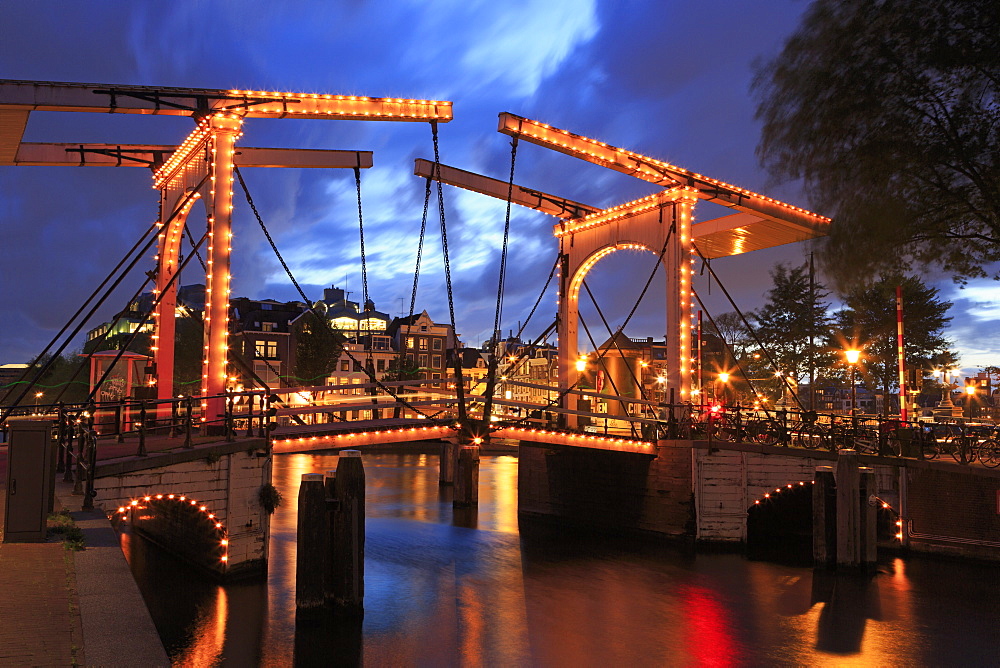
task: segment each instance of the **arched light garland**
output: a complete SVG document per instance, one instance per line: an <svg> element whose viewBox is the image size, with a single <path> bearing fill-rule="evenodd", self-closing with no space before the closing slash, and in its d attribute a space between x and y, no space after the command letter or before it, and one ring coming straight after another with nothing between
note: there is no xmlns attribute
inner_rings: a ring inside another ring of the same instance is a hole
<svg viewBox="0 0 1000 668"><path fill-rule="evenodd" d="M809 481L800 481L796 483L790 483L783 487L776 487L773 492L769 490L761 496L754 500L754 505L749 508L760 506L780 493L803 487L808 483L815 484L814 480ZM876 496L875 498L882 508L892 513L896 518L894 523L897 528L897 531L894 536L899 541L903 541L903 520L898 511L891 507L889 503Z"/></svg>
<svg viewBox="0 0 1000 668"><path fill-rule="evenodd" d="M138 499L132 499L128 505L120 506L112 516L116 514L123 518L128 513L135 509L143 509L140 503L165 500L174 501L193 507L204 515L206 519L212 522L214 529L219 535L219 543L223 553L219 560L223 563L227 563L229 558L228 553L229 542L228 537L228 532L223 523L217 518L216 514L209 511L206 505L199 504L199 502L184 495L162 494L146 495Z"/></svg>

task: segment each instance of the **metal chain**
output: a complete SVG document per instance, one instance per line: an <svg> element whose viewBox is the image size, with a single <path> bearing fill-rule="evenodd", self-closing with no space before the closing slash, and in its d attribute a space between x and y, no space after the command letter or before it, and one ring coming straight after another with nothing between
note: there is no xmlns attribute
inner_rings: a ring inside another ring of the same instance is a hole
<svg viewBox="0 0 1000 668"><path fill-rule="evenodd" d="M505 221L500 262L494 324L491 339L493 343L488 366L484 410L484 418L489 420L492 413L492 407L496 384L496 373L498 364L497 349L499 342L503 302L503 296L511 214L512 194L514 179L518 137L515 133L512 139L511 146L511 159L508 186Z"/></svg>
<svg viewBox="0 0 1000 668"><path fill-rule="evenodd" d="M457 345L458 341L454 305L454 298L451 277L445 213L443 195L443 188L440 173L439 141L436 121L431 121L434 155L435 163L434 167L437 184L437 193L444 269L451 327L456 346L456 353L454 357L454 364L455 382L459 414L459 421L464 427L467 423L467 414L464 399L464 386L462 380L462 355L458 354Z"/></svg>

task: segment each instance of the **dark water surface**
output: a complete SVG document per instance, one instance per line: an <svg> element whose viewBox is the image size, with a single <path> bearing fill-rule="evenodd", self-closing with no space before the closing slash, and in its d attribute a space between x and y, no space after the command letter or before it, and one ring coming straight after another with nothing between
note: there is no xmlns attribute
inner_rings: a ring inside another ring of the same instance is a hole
<svg viewBox="0 0 1000 668"><path fill-rule="evenodd" d="M408 666L627 666L762 665L966 666L1000 665L1000 569L994 566L912 558L885 560L875 577L836 576L724 554L685 555L673 548L576 535L569 537L541 530L519 533L516 512L516 458L483 457L479 510L464 514L453 512L449 488L438 488L436 456L379 454L364 456L367 484L366 593L364 622L356 625L330 622L296 628L294 597L296 498L300 474L336 468L337 456L277 455L274 462L274 482L286 499L273 517L268 582L218 586L144 541L124 534L122 542L171 658L178 666L331 665Z"/></svg>

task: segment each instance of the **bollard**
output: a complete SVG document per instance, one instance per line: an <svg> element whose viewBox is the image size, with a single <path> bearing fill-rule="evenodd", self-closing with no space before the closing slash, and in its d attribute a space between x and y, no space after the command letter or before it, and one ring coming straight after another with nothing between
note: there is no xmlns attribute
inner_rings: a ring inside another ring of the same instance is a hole
<svg viewBox="0 0 1000 668"><path fill-rule="evenodd" d="M836 485L832 466L816 466L812 495L813 511L813 555L815 568L830 568L836 563L837 544L836 521Z"/></svg>
<svg viewBox="0 0 1000 668"><path fill-rule="evenodd" d="M297 542L296 555L296 614L318 613L325 604L324 578L325 564L329 550L325 487L322 474L302 474L298 497Z"/></svg>
<svg viewBox="0 0 1000 668"><path fill-rule="evenodd" d="M336 612L349 616L363 616L364 580L365 500L365 475L360 451L354 450L341 451L333 485L336 496L336 509L333 513L331 532L332 539L331 589L326 596Z"/></svg>
<svg viewBox="0 0 1000 668"><path fill-rule="evenodd" d="M442 444L439 465L439 485L450 485L454 484L455 469L457 454L457 446L452 443L444 442Z"/></svg>
<svg viewBox="0 0 1000 668"><path fill-rule="evenodd" d="M877 521L878 503L875 470L870 467L859 467L859 510L860 566L865 570L873 570L877 561Z"/></svg>
<svg viewBox="0 0 1000 668"><path fill-rule="evenodd" d="M836 514L837 527L836 560L838 568L855 569L861 565L861 558L860 477L857 452L852 449L840 449L838 453L836 469L836 483L837 491Z"/></svg>
<svg viewBox="0 0 1000 668"><path fill-rule="evenodd" d="M480 459L480 448L475 444L470 446L462 446L459 452L455 477L455 487L453 501L453 506L472 506L478 504L479 473Z"/></svg>

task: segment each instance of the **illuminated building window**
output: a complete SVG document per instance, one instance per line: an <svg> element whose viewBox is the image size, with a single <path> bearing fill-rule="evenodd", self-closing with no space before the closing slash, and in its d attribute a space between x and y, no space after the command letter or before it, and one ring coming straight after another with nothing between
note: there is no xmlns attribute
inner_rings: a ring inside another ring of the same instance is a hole
<svg viewBox="0 0 1000 668"><path fill-rule="evenodd" d="M277 342L274 341L259 340L255 342L255 356L259 359L277 359L278 355Z"/></svg>
<svg viewBox="0 0 1000 668"><path fill-rule="evenodd" d="M428 339L422 336L419 340L419 349L422 350L427 350L428 348Z"/></svg>
<svg viewBox="0 0 1000 668"><path fill-rule="evenodd" d="M407 337L406 340L406 348L407 348L411 349L415 347L415 341L414 337Z"/></svg>
<svg viewBox="0 0 1000 668"><path fill-rule="evenodd" d="M350 361L348 360L342 360L340 363L340 370L343 372L349 372L350 370Z"/></svg>

